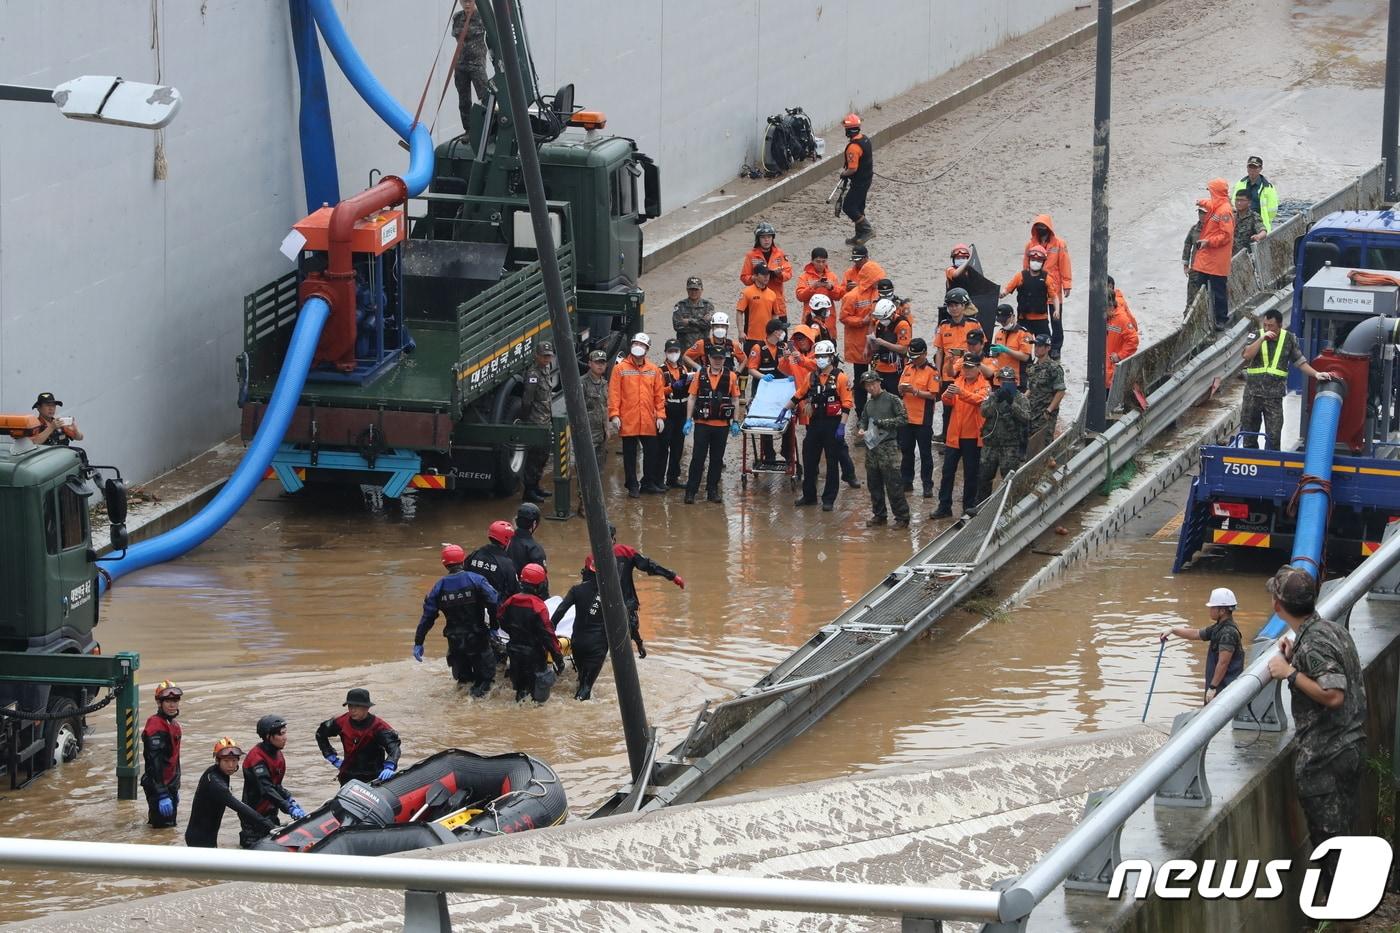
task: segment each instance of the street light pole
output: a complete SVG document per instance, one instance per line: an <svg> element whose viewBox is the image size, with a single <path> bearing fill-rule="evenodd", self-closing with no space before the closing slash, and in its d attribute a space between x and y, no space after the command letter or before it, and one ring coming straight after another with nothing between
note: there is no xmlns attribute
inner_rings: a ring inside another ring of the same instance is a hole
<svg viewBox="0 0 1400 933"><path fill-rule="evenodd" d="M1086 429L1092 432L1103 432L1107 426L1105 371L1107 295L1109 138L1110 134L1112 37L1112 0L1098 0L1098 12L1093 147L1093 170L1090 239L1090 268L1087 340L1088 393L1086 417Z"/></svg>
<svg viewBox="0 0 1400 933"><path fill-rule="evenodd" d="M1392 203L1399 197L1397 179L1400 168L1397 164L1397 148L1400 142L1397 138L1400 133L1400 0L1390 0L1389 8L1381 138L1381 153L1384 164L1384 198Z"/></svg>

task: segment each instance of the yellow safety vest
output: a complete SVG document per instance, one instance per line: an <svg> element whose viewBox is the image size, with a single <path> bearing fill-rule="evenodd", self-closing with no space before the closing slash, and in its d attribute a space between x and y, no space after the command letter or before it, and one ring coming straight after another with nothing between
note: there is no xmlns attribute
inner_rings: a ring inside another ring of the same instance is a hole
<svg viewBox="0 0 1400 933"><path fill-rule="evenodd" d="M1283 355L1285 345L1290 335L1288 331L1281 331L1279 337L1275 343L1272 358L1269 353L1270 344L1266 339L1261 347L1256 361L1263 364L1251 367L1246 370L1246 375L1269 375L1287 378L1288 370L1278 367Z"/></svg>

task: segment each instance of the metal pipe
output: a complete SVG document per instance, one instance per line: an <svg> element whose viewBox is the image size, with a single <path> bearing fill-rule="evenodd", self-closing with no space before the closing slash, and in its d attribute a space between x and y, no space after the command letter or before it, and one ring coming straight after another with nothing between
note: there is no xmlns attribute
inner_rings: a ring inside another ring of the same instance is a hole
<svg viewBox="0 0 1400 933"><path fill-rule="evenodd" d="M629 625L610 530L600 472L589 431L587 411L579 368L571 363L559 366L568 416L574 427L572 442L580 476L580 490L601 594L605 626L633 781L643 779L651 736L629 636ZM576 343L565 300L536 146L529 120L522 67L515 34L517 29L512 0L493 0L511 116L507 118L513 128L521 162L521 175L525 185L553 332L562 352Z"/></svg>
<svg viewBox="0 0 1400 933"><path fill-rule="evenodd" d="M1087 397L1086 428L1090 433L1102 433L1107 425L1105 376L1106 358L1106 317L1110 306L1107 291L1107 274L1109 223L1108 179L1110 148L1112 33L1112 0L1099 0L1097 32L1090 251L1089 305L1087 335L1088 393ZM1059 325L1062 329L1066 323L1062 309Z"/></svg>
<svg viewBox="0 0 1400 933"><path fill-rule="evenodd" d="M1384 343L1400 343L1400 318L1379 315L1360 322L1351 330L1338 348L1339 352L1361 355L1370 355L1375 348Z"/></svg>
<svg viewBox="0 0 1400 933"><path fill-rule="evenodd" d="M1000 895L996 892L830 882L717 874L689 874L550 866L482 863L388 856L380 857L185 848L145 845L9 838L0 838L0 864L58 871L300 884L306 885L542 897L868 915L910 915L974 921L997 920Z"/></svg>
<svg viewBox="0 0 1400 933"><path fill-rule="evenodd" d="M1399 197L1397 179L1400 168L1397 164L1400 130L1400 0L1390 0L1389 7L1383 101L1381 141L1381 156L1384 166L1384 198L1393 203Z"/></svg>
<svg viewBox="0 0 1400 933"><path fill-rule="evenodd" d="M1081 860L1154 795L1163 782L1202 747L1263 689L1269 685L1268 662L1279 651L1275 644L1248 666L1239 678L1202 709L1178 732L1172 735L1150 758L1006 892L1002 921L1011 921L1025 916L1057 887ZM1400 534L1392 537L1316 605L1318 613L1328 618L1341 615L1372 588L1376 582L1400 560Z"/></svg>

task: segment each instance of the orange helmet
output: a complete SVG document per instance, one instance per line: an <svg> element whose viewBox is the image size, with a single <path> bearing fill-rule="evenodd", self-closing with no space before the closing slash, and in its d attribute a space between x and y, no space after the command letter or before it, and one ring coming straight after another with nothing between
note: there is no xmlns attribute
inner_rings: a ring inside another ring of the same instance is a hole
<svg viewBox="0 0 1400 933"><path fill-rule="evenodd" d="M223 757L240 757L244 754L232 738L225 736L215 742L213 748L213 756L216 760Z"/></svg>
<svg viewBox="0 0 1400 933"><path fill-rule="evenodd" d="M182 697L183 691L173 681L165 680L156 685L154 692L155 699L158 703L163 700L168 699L178 700Z"/></svg>
<svg viewBox="0 0 1400 933"><path fill-rule="evenodd" d="M1039 247L1032 247L1027 252L1027 260L1037 260L1043 262L1047 259L1047 254L1045 250Z"/></svg>
<svg viewBox="0 0 1400 933"><path fill-rule="evenodd" d="M959 243L954 245L951 251L951 257L956 258L960 256L970 258L971 253L968 245L961 243Z"/></svg>
<svg viewBox="0 0 1400 933"><path fill-rule="evenodd" d="M453 544L447 544L443 546L441 553L441 561L446 566L457 564L462 564L465 560L466 555L464 549L457 545Z"/></svg>
<svg viewBox="0 0 1400 933"><path fill-rule="evenodd" d="M515 528L509 521L497 520L490 525L488 531L488 539L502 547L508 547L512 540L515 533Z"/></svg>
<svg viewBox="0 0 1400 933"><path fill-rule="evenodd" d="M525 584L532 585L539 585L547 582L547 573L544 567L537 563L529 563L524 566L520 573L520 581Z"/></svg>
<svg viewBox="0 0 1400 933"><path fill-rule="evenodd" d="M851 112L846 115L842 122L843 127L847 129L858 129L861 125L861 119L858 114Z"/></svg>

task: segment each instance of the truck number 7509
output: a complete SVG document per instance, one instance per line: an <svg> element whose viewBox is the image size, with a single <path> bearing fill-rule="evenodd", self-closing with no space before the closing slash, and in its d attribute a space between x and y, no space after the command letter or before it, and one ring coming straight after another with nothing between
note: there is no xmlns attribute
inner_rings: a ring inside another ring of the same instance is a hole
<svg viewBox="0 0 1400 933"><path fill-rule="evenodd" d="M1246 476L1256 476L1258 472L1258 468L1256 464L1232 463L1228 462L1224 464L1225 473L1230 474Z"/></svg>

